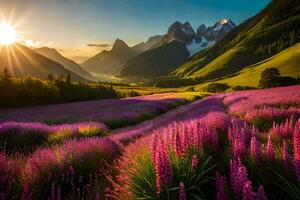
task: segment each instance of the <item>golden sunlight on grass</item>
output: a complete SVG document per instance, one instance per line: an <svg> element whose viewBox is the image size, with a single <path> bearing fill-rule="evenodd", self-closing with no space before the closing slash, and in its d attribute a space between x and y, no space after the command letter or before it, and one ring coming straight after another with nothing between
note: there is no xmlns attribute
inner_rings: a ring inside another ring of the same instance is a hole
<svg viewBox="0 0 300 200"><path fill-rule="evenodd" d="M0 24L0 43L4 45L10 45L14 43L15 43L17 38L16 39L17 34L14 26L10 24L2 23L4 24Z"/></svg>

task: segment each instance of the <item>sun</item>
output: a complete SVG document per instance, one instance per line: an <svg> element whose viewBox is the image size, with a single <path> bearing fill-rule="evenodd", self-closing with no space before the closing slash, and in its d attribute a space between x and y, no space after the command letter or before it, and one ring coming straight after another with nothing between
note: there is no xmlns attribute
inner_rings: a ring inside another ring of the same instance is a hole
<svg viewBox="0 0 300 200"><path fill-rule="evenodd" d="M15 43L17 38L15 37L17 36L16 31L14 26L10 24L6 24L2 23L4 24L0 24L0 43L4 45L10 45L14 43Z"/></svg>

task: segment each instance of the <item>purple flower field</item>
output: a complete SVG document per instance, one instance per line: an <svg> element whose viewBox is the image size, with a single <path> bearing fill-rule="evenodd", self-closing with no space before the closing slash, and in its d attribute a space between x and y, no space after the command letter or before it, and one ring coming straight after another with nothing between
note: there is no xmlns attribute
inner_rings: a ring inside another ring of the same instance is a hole
<svg viewBox="0 0 300 200"><path fill-rule="evenodd" d="M216 199L220 200L231 199L259 200L272 199L297 199L300 195L300 117L299 113L300 101L300 86L228 93L213 95L178 108L155 118L134 126L109 131L103 123L93 121L70 124L48 125L41 123L8 122L0 124L0 134L2 138L7 138L6 151L2 151L0 155L0 199L49 199L53 200L68 199L178 199ZM23 144L24 151L19 151L19 147L9 146L9 144ZM25 149L35 145L29 141L38 142L41 137L41 143L30 150Z"/></svg>
<svg viewBox="0 0 300 200"><path fill-rule="evenodd" d="M198 97L193 93L168 93L164 94L160 94L145 96L121 99L119 100L114 99L110 100L105 100L70 103L57 105L39 106L8 109L0 109L0 122L12 121L25 122L41 122L49 124L54 124L71 123L83 121L98 121L104 123L110 127L115 128L137 123L144 120L165 112L172 108L185 103Z"/></svg>

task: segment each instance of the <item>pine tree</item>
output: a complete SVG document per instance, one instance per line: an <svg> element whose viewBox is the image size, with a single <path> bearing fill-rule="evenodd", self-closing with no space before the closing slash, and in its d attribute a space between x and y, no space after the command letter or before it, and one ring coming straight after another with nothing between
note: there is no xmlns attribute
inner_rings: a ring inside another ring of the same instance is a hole
<svg viewBox="0 0 300 200"><path fill-rule="evenodd" d="M51 82L53 82L55 79L53 75L54 74L49 73L51 74L48 74L47 79Z"/></svg>
<svg viewBox="0 0 300 200"><path fill-rule="evenodd" d="M12 78L12 76L10 72L7 68L4 68L2 78L4 82L10 82Z"/></svg>
<svg viewBox="0 0 300 200"><path fill-rule="evenodd" d="M68 72L67 79L67 83L70 84L71 84L71 76Z"/></svg>

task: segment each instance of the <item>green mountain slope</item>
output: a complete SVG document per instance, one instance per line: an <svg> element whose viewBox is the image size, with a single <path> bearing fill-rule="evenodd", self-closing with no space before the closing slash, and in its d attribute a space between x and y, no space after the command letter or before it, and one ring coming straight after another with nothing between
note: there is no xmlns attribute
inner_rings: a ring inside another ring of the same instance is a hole
<svg viewBox="0 0 300 200"><path fill-rule="evenodd" d="M174 71L173 74L178 77L184 77L201 78L204 80L211 80L235 73L241 70L245 67L263 60L300 41L300 0L287 0L283 1L279 0L275 0L258 14L238 26L212 47L199 53L190 59L184 64Z"/></svg>
<svg viewBox="0 0 300 200"><path fill-rule="evenodd" d="M166 75L171 72L186 61L189 55L187 48L186 50L186 45L180 42L174 40L174 41L151 50L145 52L135 57L127 62L122 68L119 73L119 76L124 77L152 78L151 77Z"/></svg>
<svg viewBox="0 0 300 200"><path fill-rule="evenodd" d="M257 87L259 83L261 73L264 69L272 67L277 67L280 71L281 75L285 76L289 76L297 78L300 74L300 42L291 47L286 49L275 55L271 57L256 64L247 67L233 76L222 80L216 81L222 83L226 83L232 86L240 85L243 86L248 86Z"/></svg>

